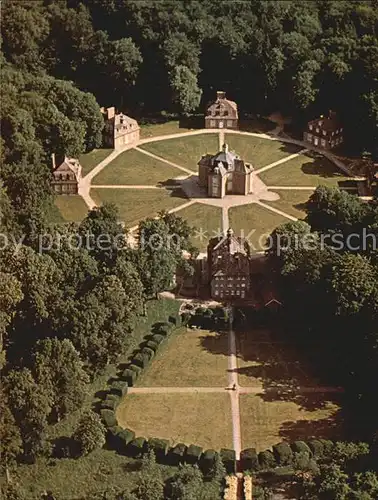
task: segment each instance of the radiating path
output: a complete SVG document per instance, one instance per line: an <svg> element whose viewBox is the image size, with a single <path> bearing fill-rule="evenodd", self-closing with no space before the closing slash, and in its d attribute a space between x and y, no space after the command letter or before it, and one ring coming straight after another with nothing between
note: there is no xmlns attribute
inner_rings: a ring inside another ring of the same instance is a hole
<svg viewBox="0 0 378 500"><path fill-rule="evenodd" d="M197 175L197 173L196 172L181 166L164 158L154 154L148 151L138 147L134 148L139 152L140 152L157 160L165 163L182 171L192 175Z"/></svg>
<svg viewBox="0 0 378 500"><path fill-rule="evenodd" d="M298 221L298 218L294 217L283 211L271 206L264 203L260 201L256 201L255 203L277 214L287 218L293 221Z"/></svg>
<svg viewBox="0 0 378 500"><path fill-rule="evenodd" d="M293 154L290 155L265 166L257 170L255 170L255 174L258 174L275 167L293 159L304 153L308 151L307 149L303 149L297 153Z"/></svg>

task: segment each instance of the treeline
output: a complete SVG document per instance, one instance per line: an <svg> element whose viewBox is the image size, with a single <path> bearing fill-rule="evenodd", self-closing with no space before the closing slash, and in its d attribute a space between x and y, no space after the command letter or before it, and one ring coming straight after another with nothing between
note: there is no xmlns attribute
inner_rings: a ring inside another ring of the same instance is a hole
<svg viewBox="0 0 378 500"><path fill-rule="evenodd" d="M17 460L33 460L40 454L50 456L51 444L46 438L47 426L80 408L87 392L87 384L111 362L134 345L133 329L137 316L143 314L146 301L171 286L177 265L191 273L190 264L182 258L182 250L193 251L189 241L191 230L185 221L174 215L162 213L158 219L148 219L140 223L139 229L144 242L134 249L127 245L124 228L119 224L115 207L106 205L89 213L82 223L50 227L36 245L12 244L12 234L2 227L3 235L9 235L9 244L0 254L1 303L0 326L0 365L2 380L2 392L0 400L0 436L2 463L6 468ZM149 236L159 234L161 248L150 244ZM172 234L180 238L180 245L172 245Z"/></svg>
<svg viewBox="0 0 378 500"><path fill-rule="evenodd" d="M305 221L291 222L278 227L273 234L274 246L269 252L271 262L278 274L285 305L285 312L290 331L311 358L329 383L346 387L349 418L354 415L354 433L371 440L378 430L378 410L376 404L376 382L378 375L378 229L378 208L376 202L369 204L362 202L356 197L334 188L318 187L307 203L307 216Z"/></svg>

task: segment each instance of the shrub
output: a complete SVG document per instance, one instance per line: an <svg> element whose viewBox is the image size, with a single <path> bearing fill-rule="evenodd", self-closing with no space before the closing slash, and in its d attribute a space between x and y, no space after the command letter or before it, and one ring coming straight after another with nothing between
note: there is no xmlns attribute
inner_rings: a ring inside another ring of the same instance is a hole
<svg viewBox="0 0 378 500"><path fill-rule="evenodd" d="M201 457L200 464L200 466L204 474L208 474L211 470L214 465L215 461L215 456L216 458L217 453L216 451L212 449L207 449L209 450L204 451Z"/></svg>
<svg viewBox="0 0 378 500"><path fill-rule="evenodd" d="M127 453L127 447L135 438L135 432L129 429L124 429L118 434L119 450L120 452Z"/></svg>
<svg viewBox="0 0 378 500"><path fill-rule="evenodd" d="M147 357L149 362L153 357L154 355L155 354L153 350L147 347L144 347L141 352L142 354L143 355Z"/></svg>
<svg viewBox="0 0 378 500"><path fill-rule="evenodd" d="M141 374L142 370L142 368L141 367L136 365L131 362L131 363L128 368L129 369L134 372L135 372L137 377Z"/></svg>
<svg viewBox="0 0 378 500"><path fill-rule="evenodd" d="M221 449L220 451L220 455L227 472L230 474L232 474L236 473L236 457L235 452L234 450L226 449Z"/></svg>
<svg viewBox="0 0 378 500"><path fill-rule="evenodd" d="M203 450L201 447L195 445L191 445L186 449L185 462L186 462L190 464L194 464L198 463Z"/></svg>
<svg viewBox="0 0 378 500"><path fill-rule="evenodd" d="M156 353L156 352L158 349L158 344L155 342L151 340L146 343L146 347L150 349Z"/></svg>
<svg viewBox="0 0 378 500"><path fill-rule="evenodd" d="M122 442L121 443L120 435L123 430L120 426L115 426L113 427L108 428L107 433L107 440L110 446L114 449L118 451L120 451Z"/></svg>
<svg viewBox="0 0 378 500"><path fill-rule="evenodd" d="M170 315L168 319L168 322L175 326L176 326L177 322L177 317L176 317L172 315Z"/></svg>
<svg viewBox="0 0 378 500"><path fill-rule="evenodd" d="M278 444L273 446L273 453L275 457L277 463L282 466L289 465L292 463L293 459L293 453L288 443L284 442Z"/></svg>
<svg viewBox="0 0 378 500"><path fill-rule="evenodd" d="M107 428L113 427L117 425L117 422L114 411L107 409L102 409L100 412L101 418L103 422Z"/></svg>
<svg viewBox="0 0 378 500"><path fill-rule="evenodd" d="M312 455L311 450L305 441L296 441L292 443L291 447L293 452L296 453L302 453L307 454L308 458L309 457Z"/></svg>
<svg viewBox="0 0 378 500"><path fill-rule="evenodd" d="M152 341L153 341L159 345L160 344L165 340L165 337L163 335L159 334L154 334L152 337Z"/></svg>
<svg viewBox="0 0 378 500"><path fill-rule="evenodd" d="M255 471L258 470L259 466L258 460L258 456L255 448L247 448L249 449L242 450L241 453L241 461L243 470L251 470Z"/></svg>
<svg viewBox="0 0 378 500"><path fill-rule="evenodd" d="M184 462L184 458L186 455L187 446L183 443L179 443L169 450L169 460L171 465L177 465L180 463Z"/></svg>
<svg viewBox="0 0 378 500"><path fill-rule="evenodd" d="M330 440L322 439L318 440L322 443L323 447L323 456L326 457L332 454L335 444Z"/></svg>
<svg viewBox="0 0 378 500"><path fill-rule="evenodd" d="M138 457L143 454L146 450L146 439L142 437L137 437L132 440L128 445L127 449L129 454L134 457Z"/></svg>
<svg viewBox="0 0 378 500"><path fill-rule="evenodd" d="M111 384L111 394L113 394L120 397L120 398L124 396L127 392L128 388L128 386L127 382L119 380L120 381L116 381Z"/></svg>
<svg viewBox="0 0 378 500"><path fill-rule="evenodd" d="M324 447L323 443L319 440L313 439L314 440L310 440L308 444L311 451L314 457L322 457L323 455Z"/></svg>
<svg viewBox="0 0 378 500"><path fill-rule="evenodd" d="M73 435L74 440L78 443L81 455L86 455L97 448L101 448L105 443L106 430L99 416L92 411L89 411L83 415L80 420L78 426Z"/></svg>
<svg viewBox="0 0 378 500"><path fill-rule="evenodd" d="M270 450L265 450L267 451L260 452L258 455L258 459L260 468L265 470L270 469L276 467L276 463L275 458L273 454Z"/></svg>
<svg viewBox="0 0 378 500"><path fill-rule="evenodd" d="M137 375L136 371L132 370L129 368L128 367L122 374L122 380L124 380L128 385L128 386L132 387L135 383L137 379Z"/></svg>
<svg viewBox="0 0 378 500"><path fill-rule="evenodd" d="M169 446L169 441L167 440L155 438L151 438L148 442L148 446L153 450L157 459L158 460L163 461L166 457Z"/></svg>
<svg viewBox="0 0 378 500"><path fill-rule="evenodd" d="M173 326L172 324L166 322L155 324L153 328L154 334L159 334L165 337L169 334Z"/></svg>
<svg viewBox="0 0 378 500"><path fill-rule="evenodd" d="M104 401L101 402L101 405L100 405L102 409L106 409L114 411L117 407L119 403L119 398L115 399L114 399L109 396L115 396L111 394L109 394Z"/></svg>
<svg viewBox="0 0 378 500"><path fill-rule="evenodd" d="M148 359L141 353L137 353L133 358L132 363L138 366L143 369L144 368L146 367L148 363Z"/></svg>

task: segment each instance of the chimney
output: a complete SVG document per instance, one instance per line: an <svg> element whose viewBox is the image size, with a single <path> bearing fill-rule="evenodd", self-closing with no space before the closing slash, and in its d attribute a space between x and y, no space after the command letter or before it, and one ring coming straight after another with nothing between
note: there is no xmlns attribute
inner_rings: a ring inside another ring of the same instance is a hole
<svg viewBox="0 0 378 500"><path fill-rule="evenodd" d="M107 119L109 120L113 118L114 118L115 114L115 107L109 107L111 108L107 108L106 113L107 111Z"/></svg>
<svg viewBox="0 0 378 500"><path fill-rule="evenodd" d="M226 93L223 91L217 91L217 99L220 100L225 99Z"/></svg>
<svg viewBox="0 0 378 500"><path fill-rule="evenodd" d="M52 159L52 165L54 171L56 168L56 164L55 153L52 153L51 157Z"/></svg>
<svg viewBox="0 0 378 500"><path fill-rule="evenodd" d="M224 143L222 147L223 152L227 154L229 152L229 148L227 143Z"/></svg>

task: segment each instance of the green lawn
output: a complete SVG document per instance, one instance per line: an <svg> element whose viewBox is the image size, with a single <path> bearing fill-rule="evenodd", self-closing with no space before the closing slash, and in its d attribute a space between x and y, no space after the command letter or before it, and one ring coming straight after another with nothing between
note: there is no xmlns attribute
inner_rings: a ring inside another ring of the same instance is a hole
<svg viewBox="0 0 378 500"><path fill-rule="evenodd" d="M140 137L143 138L154 137L162 135L166 135L185 132L191 130L187 128L180 128L179 121L172 120L164 123L150 124L141 124Z"/></svg>
<svg viewBox="0 0 378 500"><path fill-rule="evenodd" d="M279 194L280 198L279 200L266 202L266 204L283 211L299 219L302 219L306 217L305 204L311 195L312 195L313 191L304 191L282 190L276 190L277 194Z"/></svg>
<svg viewBox="0 0 378 500"><path fill-rule="evenodd" d="M88 208L82 197L78 195L57 195L54 200L55 205L58 209L62 217L63 221L69 222L76 221L80 221L85 218L88 212Z"/></svg>
<svg viewBox="0 0 378 500"><path fill-rule="evenodd" d="M120 426L132 429L138 436L149 437L156 437L169 440L172 445L183 441L186 445L195 444L205 448L211 448L217 450L221 448L232 448L232 432L231 407L229 394L225 393L215 394L194 393L164 394L128 394L117 409L117 418Z"/></svg>
<svg viewBox="0 0 378 500"><path fill-rule="evenodd" d="M340 438L342 424L337 414L340 407L334 402L326 400L317 401L317 395L306 398L309 409L305 409L295 402L288 400L265 400L258 395L242 394L240 398L241 430L242 448L254 447L259 452L270 448L283 440L291 441L298 440L308 440L312 437L334 439Z"/></svg>
<svg viewBox="0 0 378 500"><path fill-rule="evenodd" d="M230 226L233 230L236 236L240 236L244 235L248 240L251 246L252 253L262 251L265 249L265 245L266 239L276 227L289 221L286 217L276 214L256 204L255 203L229 208L229 218Z"/></svg>
<svg viewBox="0 0 378 500"><path fill-rule="evenodd" d="M120 219L125 222L126 226L131 227L138 224L140 220L157 215L159 211L171 209L188 201L183 192L178 188L174 190L160 189L113 189L109 188L100 189L93 188L90 192L97 204L101 204L106 202L118 205Z"/></svg>
<svg viewBox="0 0 378 500"><path fill-rule="evenodd" d="M295 145L283 143L279 141L272 140L251 136L246 136L229 133L225 133L225 140L228 144L230 149L235 151L242 159L250 163L257 169L298 152L301 148Z"/></svg>
<svg viewBox="0 0 378 500"><path fill-rule="evenodd" d="M98 175L94 177L92 184L103 185L155 185L169 180L178 176L185 175L185 172L178 169L146 155L134 149L132 149L121 154L105 167Z"/></svg>
<svg viewBox="0 0 378 500"><path fill-rule="evenodd" d="M222 213L221 208L198 203L196 203L178 212L178 216L185 218L188 222L195 230L194 236L192 238L192 242L201 252L205 252L210 238L216 236L222 227Z"/></svg>
<svg viewBox="0 0 378 500"><path fill-rule="evenodd" d="M216 154L219 149L219 140L217 134L201 134L199 135L189 136L153 142L142 145L141 148L146 150L186 168L194 172L198 170L197 164L203 154Z"/></svg>
<svg viewBox="0 0 378 500"><path fill-rule="evenodd" d="M338 186L338 183L349 179L331 162L323 156L318 156L313 158L307 154L302 154L297 157L292 159L287 162L259 174L260 178L268 185L290 186L316 186L320 185L333 186Z"/></svg>
<svg viewBox="0 0 378 500"><path fill-rule="evenodd" d="M227 355L228 351L228 338L226 333L220 334L206 330L194 330L182 328L177 330L163 347L158 352L151 364L138 381L138 386L151 387L169 387L174 386L178 387L203 386L223 387L227 386L228 381L227 377L228 363Z"/></svg>
<svg viewBox="0 0 378 500"><path fill-rule="evenodd" d="M88 153L80 155L79 160L82 167L82 175L84 176L89 173L92 169L112 153L112 149L95 149Z"/></svg>

